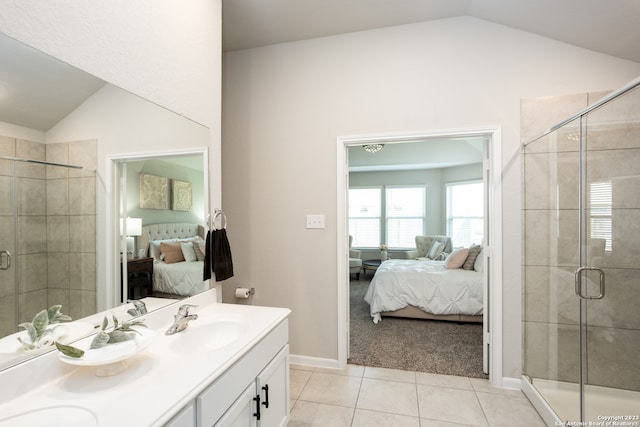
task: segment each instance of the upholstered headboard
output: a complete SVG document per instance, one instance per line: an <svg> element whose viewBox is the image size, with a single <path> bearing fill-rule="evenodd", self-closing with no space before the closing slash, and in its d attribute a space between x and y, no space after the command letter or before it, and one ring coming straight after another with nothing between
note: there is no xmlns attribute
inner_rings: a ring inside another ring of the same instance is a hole
<svg viewBox="0 0 640 427"><path fill-rule="evenodd" d="M162 223L158 224L153 224L142 226L142 234L138 239L138 248L145 248L147 256L149 253L149 241L156 240L179 239L199 236L204 238L205 231L204 226L193 223Z"/></svg>

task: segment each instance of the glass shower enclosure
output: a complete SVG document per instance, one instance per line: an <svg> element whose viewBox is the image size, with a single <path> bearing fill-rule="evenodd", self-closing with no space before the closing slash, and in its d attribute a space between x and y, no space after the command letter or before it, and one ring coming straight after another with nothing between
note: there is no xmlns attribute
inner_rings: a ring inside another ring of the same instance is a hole
<svg viewBox="0 0 640 427"><path fill-rule="evenodd" d="M24 330L17 325L24 322L30 322L39 311L58 304L62 305L62 312L76 319L95 313L96 309L96 171L82 167L0 156L0 338Z"/></svg>
<svg viewBox="0 0 640 427"><path fill-rule="evenodd" d="M640 78L563 122L524 146L524 219L525 227L524 252L524 356L525 392L551 413L545 420L552 425L595 425L601 422L606 425L640 425Z"/></svg>

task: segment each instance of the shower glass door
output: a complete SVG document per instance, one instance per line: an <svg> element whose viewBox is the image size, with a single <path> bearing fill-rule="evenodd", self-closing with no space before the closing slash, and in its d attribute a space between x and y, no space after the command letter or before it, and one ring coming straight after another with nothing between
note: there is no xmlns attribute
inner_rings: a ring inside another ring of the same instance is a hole
<svg viewBox="0 0 640 427"><path fill-rule="evenodd" d="M583 187L584 201L583 218L584 259L582 265L591 268L585 271L586 282L582 286L580 300L583 349L582 360L582 421L600 422L605 417L627 417L611 421L639 423L640 409L640 312L640 265L639 261L640 249L640 90L635 88L583 116L583 137L585 164Z"/></svg>
<svg viewBox="0 0 640 427"><path fill-rule="evenodd" d="M640 82L619 91L616 95L554 128L543 136L524 146L525 193L524 198L525 244L524 371L537 393L553 411L557 421L598 425L640 425L640 253Z"/></svg>
<svg viewBox="0 0 640 427"><path fill-rule="evenodd" d="M16 331L17 320L16 278L15 258L16 250L15 198L14 194L15 186L14 170L15 162L11 160L0 158L0 275L0 338Z"/></svg>
<svg viewBox="0 0 640 427"><path fill-rule="evenodd" d="M579 303L575 293L574 273L580 264L580 229L579 225L580 199L580 119L532 142L525 147L525 270L525 293L524 322L525 340L524 363L525 373L531 380L534 386L562 420L579 420L579 386L581 353L579 336Z"/></svg>

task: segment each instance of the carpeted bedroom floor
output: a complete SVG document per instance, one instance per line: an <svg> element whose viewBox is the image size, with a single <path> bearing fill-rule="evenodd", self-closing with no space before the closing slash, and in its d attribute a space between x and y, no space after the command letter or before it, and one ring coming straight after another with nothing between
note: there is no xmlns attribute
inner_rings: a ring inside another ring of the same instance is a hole
<svg viewBox="0 0 640 427"><path fill-rule="evenodd" d="M482 371L482 325L475 323L462 323L385 317L377 325L373 323L369 311L369 305L363 299L370 282L361 278L361 280L350 279L350 354L349 363L360 365L480 378L489 378Z"/></svg>

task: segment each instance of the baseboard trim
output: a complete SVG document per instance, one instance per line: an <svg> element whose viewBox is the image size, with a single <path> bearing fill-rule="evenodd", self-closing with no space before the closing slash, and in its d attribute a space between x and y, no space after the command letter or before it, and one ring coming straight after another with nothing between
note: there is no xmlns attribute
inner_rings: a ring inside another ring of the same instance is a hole
<svg viewBox="0 0 640 427"><path fill-rule="evenodd" d="M329 359L306 356L296 355L291 354L289 357L291 364L301 365L314 367L335 368L340 368L338 360L334 359Z"/></svg>
<svg viewBox="0 0 640 427"><path fill-rule="evenodd" d="M502 379L502 383L500 387L504 388L520 390L522 389L522 382L520 378L516 378L504 377Z"/></svg>

